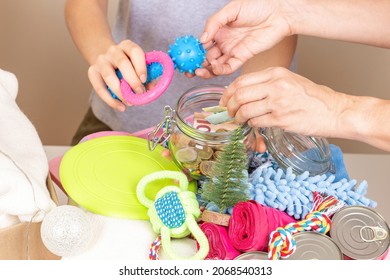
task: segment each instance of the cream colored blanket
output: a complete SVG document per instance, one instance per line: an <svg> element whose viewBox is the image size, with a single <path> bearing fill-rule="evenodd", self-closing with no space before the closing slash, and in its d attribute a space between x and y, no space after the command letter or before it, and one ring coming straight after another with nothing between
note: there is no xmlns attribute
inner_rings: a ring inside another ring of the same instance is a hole
<svg viewBox="0 0 390 280"><path fill-rule="evenodd" d="M56 205L51 199L49 193L46 187L46 180L48 173L48 164L45 152L43 146L35 128L23 112L21 111L16 102L16 98L18 91L18 82L15 76L11 73L0 69L0 228L6 227L20 221L38 221L42 219L44 215L44 211L49 212Z"/></svg>

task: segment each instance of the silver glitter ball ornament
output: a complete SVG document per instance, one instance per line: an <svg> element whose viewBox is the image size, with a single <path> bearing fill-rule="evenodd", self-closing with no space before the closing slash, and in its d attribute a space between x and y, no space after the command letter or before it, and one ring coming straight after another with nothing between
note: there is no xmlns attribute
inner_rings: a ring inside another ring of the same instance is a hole
<svg viewBox="0 0 390 280"><path fill-rule="evenodd" d="M42 241L49 251L56 255L65 257L66 256L71 256L76 255L84 251L88 246L90 242L92 234L92 229L90 221L86 213L81 209L77 207L68 205L62 205L51 210L44 218L41 227L41 233Z"/></svg>

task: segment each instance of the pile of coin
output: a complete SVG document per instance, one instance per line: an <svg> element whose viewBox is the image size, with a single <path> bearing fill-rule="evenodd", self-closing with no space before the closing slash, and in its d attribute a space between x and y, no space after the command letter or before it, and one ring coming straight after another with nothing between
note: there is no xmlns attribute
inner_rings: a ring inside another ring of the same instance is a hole
<svg viewBox="0 0 390 280"><path fill-rule="evenodd" d="M223 145L219 145L211 146L206 144L204 145L198 144L196 143L188 137L182 134L178 135L172 135L170 141L174 143L171 146L175 160L184 168L188 170L193 178L199 179L203 176L209 176L213 165L223 149Z"/></svg>

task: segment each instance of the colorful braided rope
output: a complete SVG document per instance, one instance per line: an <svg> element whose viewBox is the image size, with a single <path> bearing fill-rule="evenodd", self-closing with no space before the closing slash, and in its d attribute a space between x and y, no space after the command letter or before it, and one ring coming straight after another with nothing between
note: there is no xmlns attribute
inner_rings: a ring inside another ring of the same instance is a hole
<svg viewBox="0 0 390 280"><path fill-rule="evenodd" d="M331 229L331 221L329 217L342 207L343 204L338 201L332 196L324 197L319 193L314 192L314 206L312 212L309 213L304 220L296 223L291 223L283 227L278 228L270 234L270 238L268 250L268 258L271 260L276 260L282 258L286 258L293 254L296 248L296 243L293 235L298 232L307 231L314 231L325 234Z"/></svg>
<svg viewBox="0 0 390 280"><path fill-rule="evenodd" d="M156 239L152 242L149 253L149 260L158 260L158 253L161 246L161 235L158 235Z"/></svg>

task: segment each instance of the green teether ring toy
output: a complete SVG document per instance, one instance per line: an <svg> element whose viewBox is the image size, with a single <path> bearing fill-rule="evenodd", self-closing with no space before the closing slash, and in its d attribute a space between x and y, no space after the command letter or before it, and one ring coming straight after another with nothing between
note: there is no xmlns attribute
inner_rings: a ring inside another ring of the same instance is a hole
<svg viewBox="0 0 390 280"><path fill-rule="evenodd" d="M195 220L201 215L198 202L194 193L188 190L188 180L185 174L181 172L165 170L166 171L158 171L145 176L140 180L137 186L137 196L142 205L148 208L148 213L153 229L156 233L161 235L161 243L168 256L172 259L183 259L202 260L207 256L209 249L209 244L207 239ZM187 236L191 233L199 244L199 250L193 257L181 257L175 254L171 242L171 238L182 238ZM154 202L145 196L145 189L148 184L154 181L162 179L171 179L179 181L179 186L168 186L164 187L158 192Z"/></svg>

